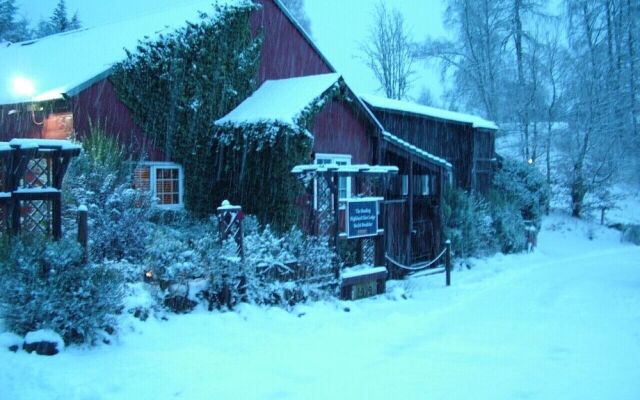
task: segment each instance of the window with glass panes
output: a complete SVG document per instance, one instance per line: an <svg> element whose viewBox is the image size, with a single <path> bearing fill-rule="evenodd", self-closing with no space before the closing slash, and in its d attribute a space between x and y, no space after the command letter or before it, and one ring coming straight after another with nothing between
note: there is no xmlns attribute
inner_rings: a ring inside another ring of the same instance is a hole
<svg viewBox="0 0 640 400"><path fill-rule="evenodd" d="M158 204L163 205L180 205L180 172L178 168L166 167L161 167L156 169L156 196L158 199Z"/></svg>
<svg viewBox="0 0 640 400"><path fill-rule="evenodd" d="M135 168L134 175L134 184L136 188L150 191L158 206L168 208L182 207L183 203L183 176L182 167L177 164L171 163L163 162L161 163L145 163Z"/></svg>

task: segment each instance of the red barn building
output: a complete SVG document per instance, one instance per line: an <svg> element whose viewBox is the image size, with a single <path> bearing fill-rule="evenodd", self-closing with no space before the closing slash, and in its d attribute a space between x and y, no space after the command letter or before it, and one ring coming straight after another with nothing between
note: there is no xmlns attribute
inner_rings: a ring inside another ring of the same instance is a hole
<svg viewBox="0 0 640 400"><path fill-rule="evenodd" d="M442 246L441 205L443 188L452 170L463 188L471 187L466 172L458 178L458 170L465 170L464 161L476 152L473 147L458 149L466 154L457 155L420 142L416 126L433 123L433 118L420 113L400 113L407 118L398 122L389 108L381 107L368 99L364 102L350 90L346 83L278 0L254 0L261 5L251 16L252 31L264 36L257 80L260 88L248 99L218 123L242 120L242 109L246 102L281 103L292 87L310 96L295 106L304 108L304 102L319 96L338 83L350 94L351 101L333 100L323 106L316 118L311 133L314 138L314 162L320 164L333 163L344 164L397 165L401 171L385 195L389 200L384 224L387 230L386 251L395 259L408 264L433 257ZM0 48L0 142L15 138L65 139L74 132L80 136L89 132L91 124L98 124L134 152L143 152L148 155L147 167L138 178L146 180L160 207L174 208L183 206L184 171L151 142L145 133L135 124L130 111L119 99L109 78L112 66L126 58L125 48L134 50L139 40L175 30L198 17L199 11L211 9L210 0L108 25L68 32ZM440 133L434 140L448 142L450 135L469 135L472 127L463 125L459 134L443 116L439 119ZM346 178L341 181L340 196L349 197L355 193L356 185ZM168 179L174 181L172 186L157 184ZM265 118L272 118L267 106L263 108Z"/></svg>

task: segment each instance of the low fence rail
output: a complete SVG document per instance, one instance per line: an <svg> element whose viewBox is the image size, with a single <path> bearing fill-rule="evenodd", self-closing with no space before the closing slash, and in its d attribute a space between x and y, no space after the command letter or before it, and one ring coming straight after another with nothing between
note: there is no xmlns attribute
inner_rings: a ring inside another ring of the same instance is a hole
<svg viewBox="0 0 640 400"><path fill-rule="evenodd" d="M446 277L446 285L450 287L451 281L451 243L448 239L445 243L445 247L438 256L437 256L432 260L410 265L405 265L395 260L387 254L385 258L388 263L397 268L412 273L420 272L432 269L437 265L444 264L444 270Z"/></svg>

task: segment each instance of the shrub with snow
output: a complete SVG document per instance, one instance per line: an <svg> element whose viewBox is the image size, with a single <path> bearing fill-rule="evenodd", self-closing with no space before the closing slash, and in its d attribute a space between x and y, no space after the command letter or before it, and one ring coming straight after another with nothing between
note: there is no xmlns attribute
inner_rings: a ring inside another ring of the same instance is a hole
<svg viewBox="0 0 640 400"><path fill-rule="evenodd" d="M119 271L102 264L83 265L81 247L73 240L62 240L57 242L35 241L31 237L13 238L7 249L7 257L0 258L0 318L4 319L7 329L21 335L40 329L50 329L60 334L67 343L93 343L100 337L102 330L115 328L116 324L115 316L121 309L123 294L122 276Z"/></svg>
<svg viewBox="0 0 640 400"><path fill-rule="evenodd" d="M82 139L83 151L72 163L65 181L65 202L67 206L65 213L65 232L75 232L76 210L79 205L87 205L89 212L89 252L92 260L101 261L105 259L116 260L126 259L130 261L139 261L143 258L146 242L150 233L151 201L148 193L132 189L130 181L131 173L124 158L124 150L115 139L108 136L98 127L92 127L90 135Z"/></svg>
<svg viewBox="0 0 640 400"><path fill-rule="evenodd" d="M261 233L257 233L246 238L245 243L245 251L246 257L244 269L247 277L247 293L249 301L261 304L268 304L291 305L309 299L325 298L333 294L332 260L334 256L326 241L313 237L308 237L295 228L282 235L274 234L268 226Z"/></svg>
<svg viewBox="0 0 640 400"><path fill-rule="evenodd" d="M536 226L540 227L540 220L544 214L550 200L550 191L545 179L538 169L533 165L531 165L511 159L504 159L501 169L495 174L493 182L495 193L502 197L502 201L511 204L521 211L522 218L533 222Z"/></svg>
<svg viewBox="0 0 640 400"><path fill-rule="evenodd" d="M482 198L451 187L446 193L443 208L445 237L452 241L452 250L455 256L464 258L491 254L496 251L497 246L495 229L493 223L488 202Z"/></svg>
<svg viewBox="0 0 640 400"><path fill-rule="evenodd" d="M496 238L500 251L506 254L519 252L526 250L526 228L522 213L518 205L505 199L504 197L495 194L491 197L490 204L491 212Z"/></svg>
<svg viewBox="0 0 640 400"><path fill-rule="evenodd" d="M174 311L183 312L193 308L196 302L205 301L210 309L217 307L230 307L242 301L259 304L288 305L309 299L318 299L333 295L331 267L333 255L326 242L314 237L308 237L298 230L292 230L284 234L276 234L268 226L261 230L253 222L247 226L244 242L244 261L240 255L237 243L231 238L221 243L218 234L218 228L215 220L197 222L188 219L179 223L159 226L147 251L145 263L160 288L156 293L158 301Z"/></svg>
<svg viewBox="0 0 640 400"><path fill-rule="evenodd" d="M89 210L89 253L93 261L126 259L133 262L142 260L146 241L151 229L149 222L151 214L151 200L148 193L132 189L130 181L131 173L124 158L124 150L115 139L109 137L98 127L92 127L90 135L82 139L83 152L72 163L65 181L65 194L68 207L65 213L66 232L75 232L76 208L81 205L86 205Z"/></svg>

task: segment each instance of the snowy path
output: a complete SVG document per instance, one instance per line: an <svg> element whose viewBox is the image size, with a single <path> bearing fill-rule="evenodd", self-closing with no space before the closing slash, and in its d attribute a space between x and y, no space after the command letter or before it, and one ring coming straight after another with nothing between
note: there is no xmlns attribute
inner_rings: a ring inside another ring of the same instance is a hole
<svg viewBox="0 0 640 400"><path fill-rule="evenodd" d="M204 312L136 325L137 331L123 335L120 344L91 350L69 349L57 357L46 358L0 351L0 399L207 399L230 398L303 399L315 398L436 399L458 398L493 399L640 399L640 247L624 246L606 238L591 243L564 232L545 233L542 248L534 255L498 256L468 271L454 273L454 287L443 288L443 275L418 279L397 285L412 294L408 300L394 300L393 295L354 303L320 304L298 308L295 313L244 306L238 313L214 314Z"/></svg>

